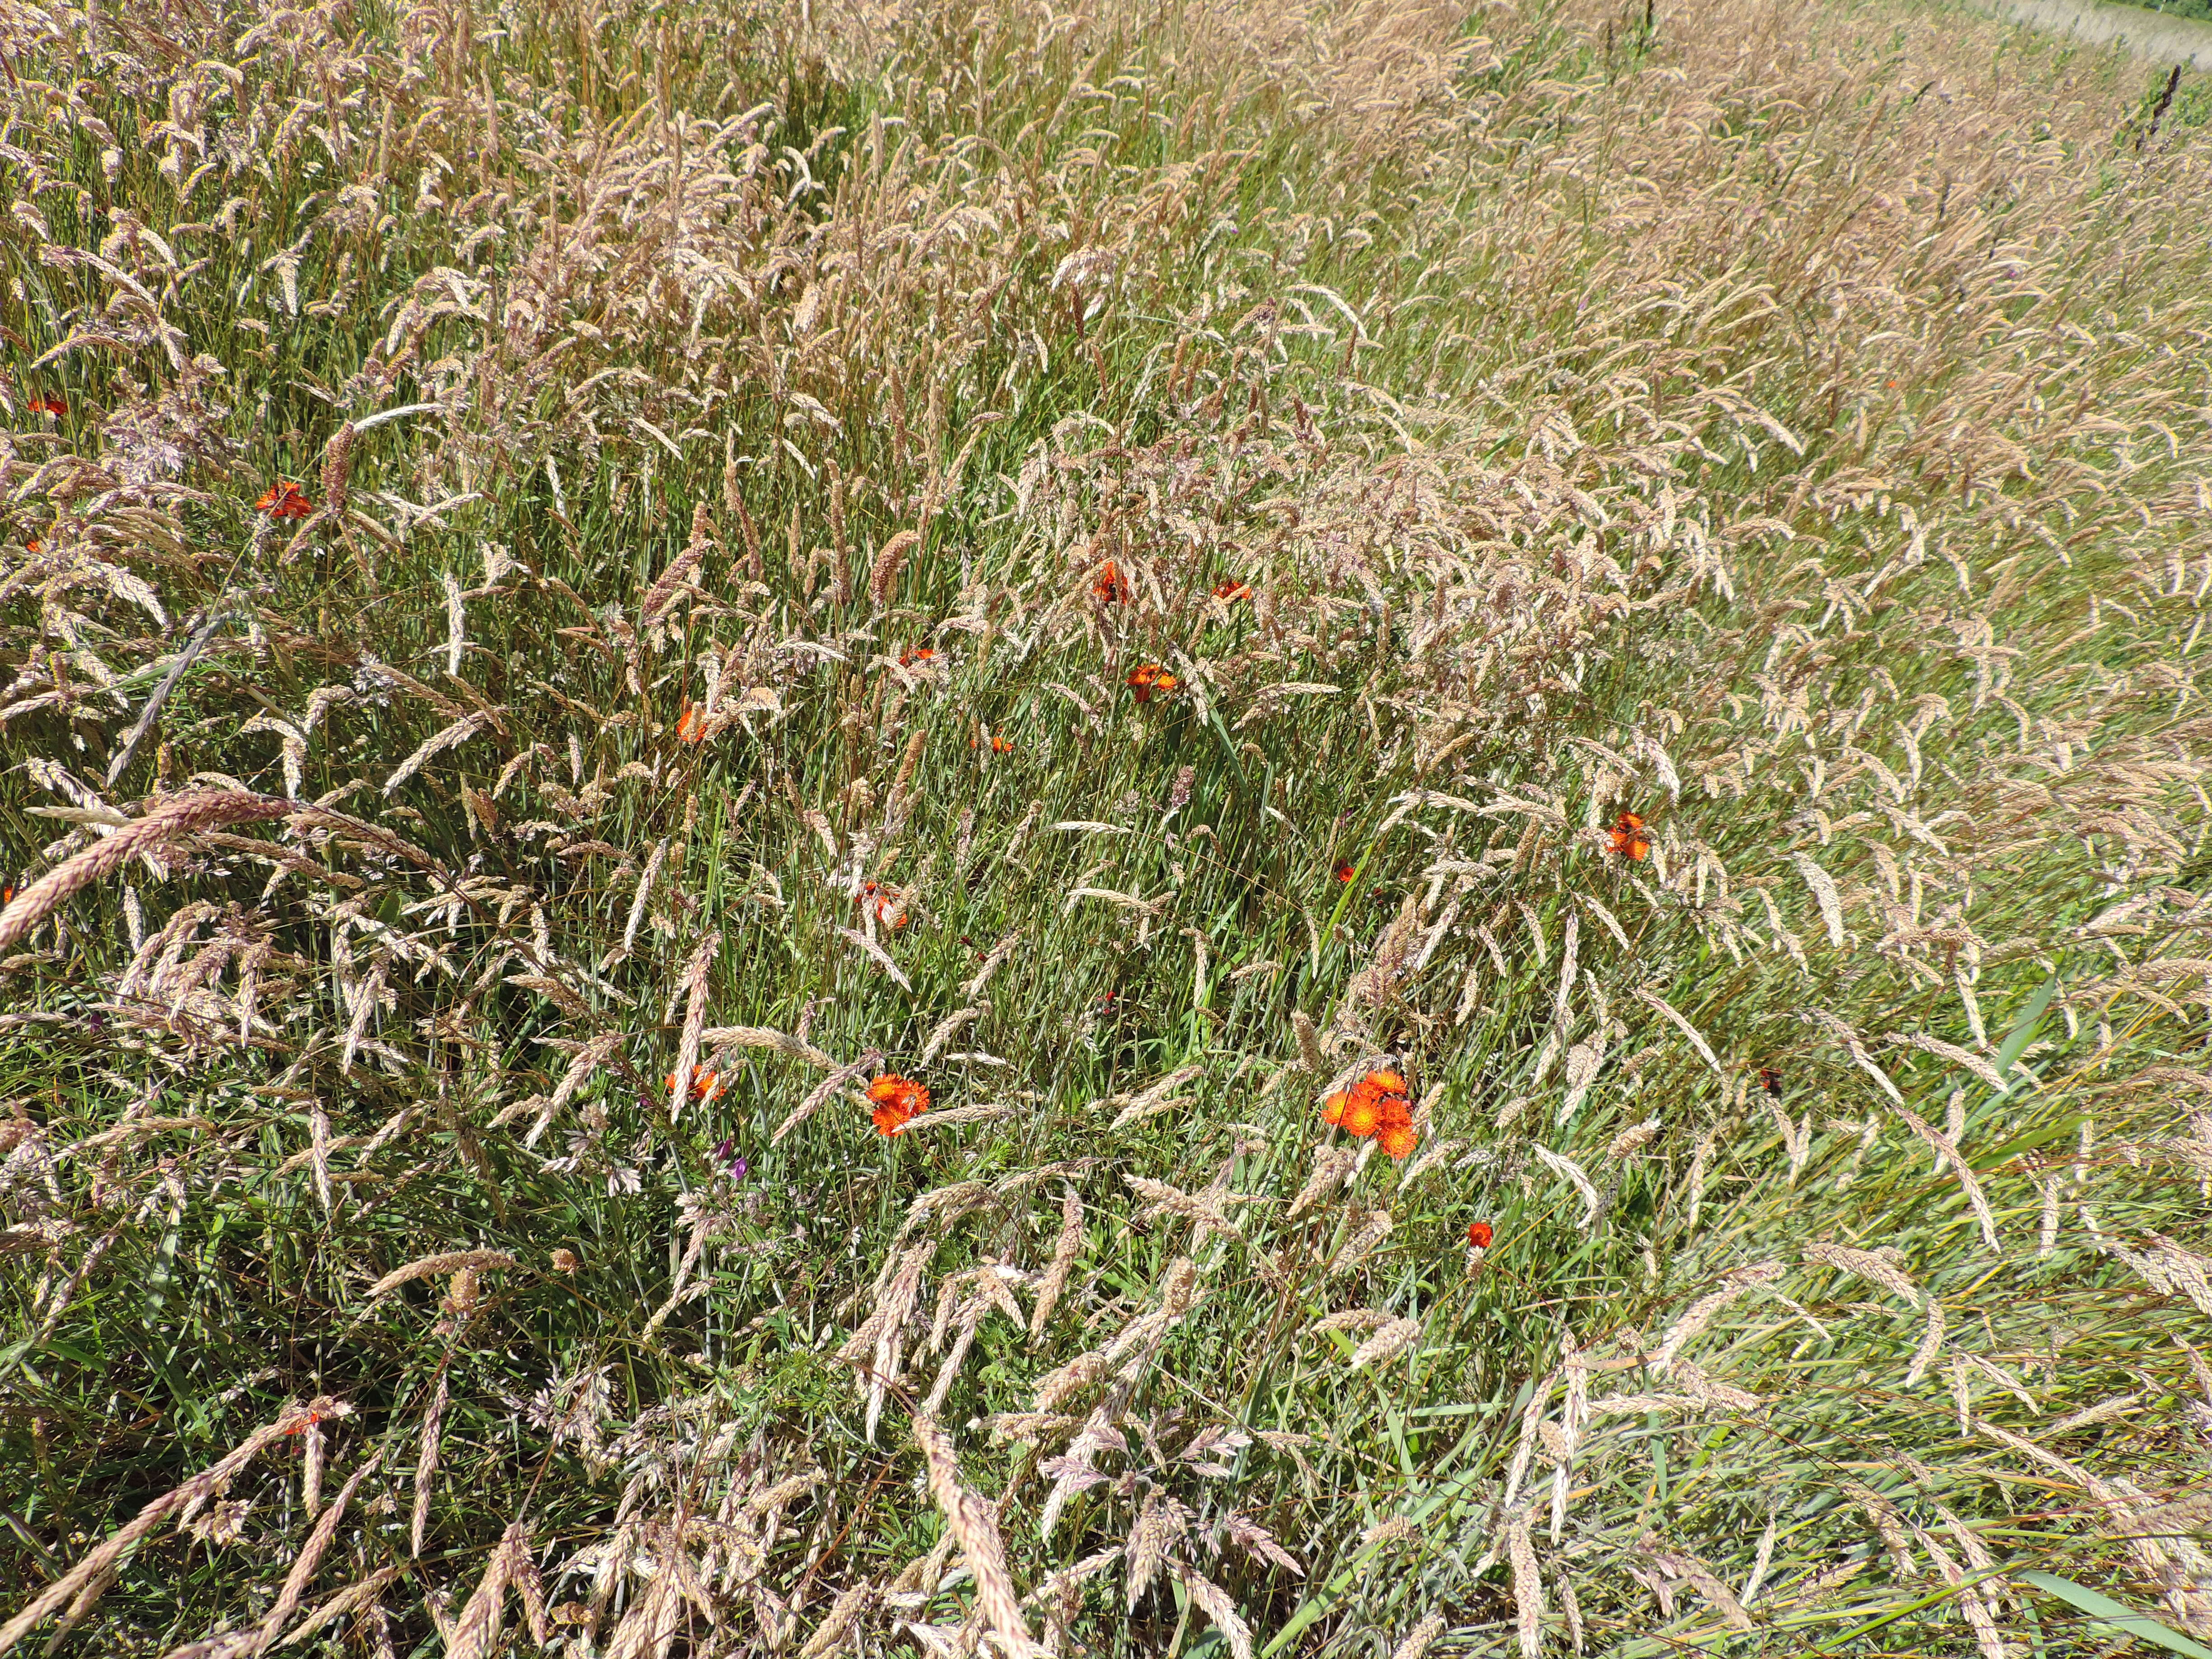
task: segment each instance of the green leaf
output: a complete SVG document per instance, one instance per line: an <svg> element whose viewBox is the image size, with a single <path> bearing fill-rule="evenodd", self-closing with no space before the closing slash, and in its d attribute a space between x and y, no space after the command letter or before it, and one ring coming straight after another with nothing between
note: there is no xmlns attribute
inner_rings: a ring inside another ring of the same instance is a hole
<svg viewBox="0 0 2212 1659"><path fill-rule="evenodd" d="M2032 1037L2035 1027L2049 1006L2059 985L2055 974L2033 995L2003 1040L1995 1060L1995 1069L2002 1075L2008 1073ZM2008 1093L2014 1079L2008 1076L2005 1086L1998 1094Z"/></svg>
<svg viewBox="0 0 2212 1659"><path fill-rule="evenodd" d="M2018 1581L2058 1596L2087 1615L2116 1626L2131 1637L2191 1659L2212 1659L2212 1650L2179 1633L2166 1625L2094 1591L2047 1571L2033 1571L2015 1575Z"/></svg>

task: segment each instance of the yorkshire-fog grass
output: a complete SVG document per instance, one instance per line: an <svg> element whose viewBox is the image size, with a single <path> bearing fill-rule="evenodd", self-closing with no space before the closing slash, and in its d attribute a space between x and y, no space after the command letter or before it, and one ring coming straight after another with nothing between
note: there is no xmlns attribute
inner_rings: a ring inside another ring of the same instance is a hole
<svg viewBox="0 0 2212 1659"><path fill-rule="evenodd" d="M2090 1653L2119 1639L2038 1572L2212 1639L2202 1469L2212 1431L2208 711L2194 679L2212 573L2212 163L2198 88L1951 13L1871 3L1512 7L814 4L788 8L3 9L7 292L0 296L0 810L13 876L0 1036L0 1639L100 1654L751 1654ZM1321 1099L1383 1064L1406 1074L1419 1141L1402 1163L1322 1124ZM884 1071L927 1084L930 1109L881 1138L863 1091ZM1609 850L1621 810L1648 821L1647 860ZM289 479L307 516L252 510Z"/></svg>

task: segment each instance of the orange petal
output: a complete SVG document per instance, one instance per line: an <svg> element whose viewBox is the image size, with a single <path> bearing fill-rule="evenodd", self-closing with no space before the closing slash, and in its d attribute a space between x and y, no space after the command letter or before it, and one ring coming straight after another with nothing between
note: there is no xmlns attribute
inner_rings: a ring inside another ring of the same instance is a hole
<svg viewBox="0 0 2212 1659"><path fill-rule="evenodd" d="M1331 1125L1336 1125L1341 1121L1349 1097L1346 1092L1339 1091L1328 1095L1324 1101L1322 1115L1324 1121Z"/></svg>

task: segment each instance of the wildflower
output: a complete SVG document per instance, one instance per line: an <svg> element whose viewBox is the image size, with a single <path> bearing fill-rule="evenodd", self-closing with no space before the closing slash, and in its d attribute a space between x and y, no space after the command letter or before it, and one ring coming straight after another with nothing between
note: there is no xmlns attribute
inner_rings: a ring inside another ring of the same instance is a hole
<svg viewBox="0 0 2212 1659"><path fill-rule="evenodd" d="M749 1172L749 1162L741 1156L732 1156L734 1136L725 1139L715 1149L715 1158L726 1163L729 1173L733 1179L742 1182Z"/></svg>
<svg viewBox="0 0 2212 1659"><path fill-rule="evenodd" d="M1332 1093L1323 1101L1323 1121L1359 1139L1376 1138L1385 1154L1398 1161L1410 1155L1419 1140L1412 1124L1410 1104L1404 1077L1394 1070L1371 1072L1348 1091Z"/></svg>
<svg viewBox="0 0 2212 1659"><path fill-rule="evenodd" d="M1642 861L1648 857L1652 842L1645 833L1645 820L1637 813L1626 811L1620 813L1609 834L1608 851L1613 854L1625 857L1633 861Z"/></svg>
<svg viewBox="0 0 2212 1659"><path fill-rule="evenodd" d="M719 1074L715 1072L695 1068L690 1081L690 1092L695 1100L707 1102L717 1098L722 1091ZM675 1074L672 1072L664 1079L664 1088L672 1090L675 1085Z"/></svg>
<svg viewBox="0 0 2212 1659"><path fill-rule="evenodd" d="M887 1137L897 1135L910 1120L927 1109L931 1095L926 1086L891 1072L877 1079L867 1089L867 1097L875 1106L871 1116L878 1134Z"/></svg>
<svg viewBox="0 0 2212 1659"><path fill-rule="evenodd" d="M697 744L705 737L705 718L702 711L687 701L684 704L676 729L676 734L680 740L688 744Z"/></svg>
<svg viewBox="0 0 2212 1659"><path fill-rule="evenodd" d="M67 415L67 403L60 397L52 394L33 395L27 401L27 408L29 412L48 414L57 417Z"/></svg>
<svg viewBox="0 0 2212 1659"><path fill-rule="evenodd" d="M865 909L872 904L877 920L882 924L896 929L907 925L906 896L903 890L888 884L869 880L862 883L856 897Z"/></svg>
<svg viewBox="0 0 2212 1659"><path fill-rule="evenodd" d="M1109 560L1093 586L1092 591L1095 598L1103 604L1124 603L1130 599L1130 589L1115 562Z"/></svg>
<svg viewBox="0 0 2212 1659"><path fill-rule="evenodd" d="M1761 1087L1770 1097L1779 1099L1783 1092L1783 1079L1779 1071L1772 1067L1762 1067L1759 1073L1759 1081Z"/></svg>
<svg viewBox="0 0 2212 1659"><path fill-rule="evenodd" d="M281 479L256 501L254 510L283 520L296 520L307 517L314 510L313 502L296 483Z"/></svg>
<svg viewBox="0 0 2212 1659"><path fill-rule="evenodd" d="M1349 860L1341 860L1336 866L1334 872L1335 879L1341 884L1349 884L1354 878L1356 866Z"/></svg>
<svg viewBox="0 0 2212 1659"><path fill-rule="evenodd" d="M1000 734L994 733L991 739L991 745L994 751L1000 753L1011 752L1014 747L1013 742Z"/></svg>
<svg viewBox="0 0 2212 1659"><path fill-rule="evenodd" d="M1179 679L1160 665L1147 663L1140 665L1130 673L1127 681L1139 704L1147 702L1155 693L1170 694L1179 687Z"/></svg>
<svg viewBox="0 0 2212 1659"><path fill-rule="evenodd" d="M899 659L900 665L910 667L929 663L934 660L939 653L930 647L917 647L909 648L902 652Z"/></svg>
<svg viewBox="0 0 2212 1659"><path fill-rule="evenodd" d="M1486 1249L1491 1245L1493 1237L1493 1231L1491 1224L1486 1221L1477 1220L1470 1224L1468 1229L1468 1239L1470 1246L1477 1249Z"/></svg>
<svg viewBox="0 0 2212 1659"><path fill-rule="evenodd" d="M1249 584L1229 580L1215 584L1212 589L1212 596L1227 603L1233 603L1240 599L1250 598L1251 590Z"/></svg>
<svg viewBox="0 0 2212 1659"><path fill-rule="evenodd" d="M43 550L43 544L41 540L33 538L27 541L26 544L27 551L33 555L40 554Z"/></svg>

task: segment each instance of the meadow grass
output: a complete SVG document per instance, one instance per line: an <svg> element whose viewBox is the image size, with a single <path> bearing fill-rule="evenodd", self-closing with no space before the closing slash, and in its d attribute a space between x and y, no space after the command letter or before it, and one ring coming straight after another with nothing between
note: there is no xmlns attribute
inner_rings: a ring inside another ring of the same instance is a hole
<svg viewBox="0 0 2212 1659"><path fill-rule="evenodd" d="M2162 73L1887 0L1680 6L1184 3L228 8L2 7L1 807L13 893L1 917L0 1652L562 1654L2081 1654L2212 1642L2203 1461L2212 1432L2208 747L2194 678L2212 576L2212 149ZM1411 1148L1328 1126L1324 1099L1384 1070L1405 1078ZM887 1074L927 1085L928 1109L882 1135L865 1091Z"/></svg>

